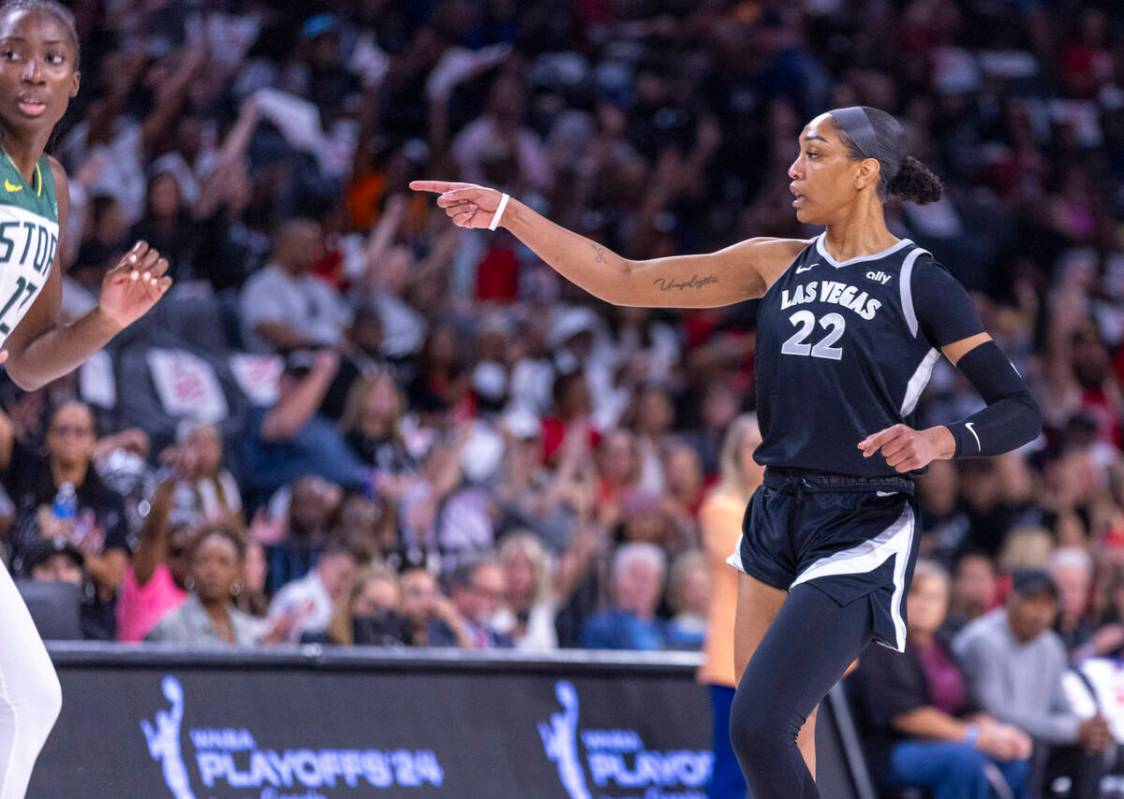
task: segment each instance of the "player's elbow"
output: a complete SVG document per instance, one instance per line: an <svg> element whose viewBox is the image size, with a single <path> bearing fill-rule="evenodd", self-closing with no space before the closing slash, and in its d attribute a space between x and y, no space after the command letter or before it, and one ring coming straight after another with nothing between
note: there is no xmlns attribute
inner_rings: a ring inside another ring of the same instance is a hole
<svg viewBox="0 0 1124 799"><path fill-rule="evenodd" d="M9 377L16 386L26 392L36 391L44 386L48 381L36 374L33 369L28 369L22 357L12 354L5 364L5 369Z"/></svg>
<svg viewBox="0 0 1124 799"><path fill-rule="evenodd" d="M1044 417L1041 408L1029 390L1023 390L1013 398L1018 403L1020 427L1022 432L1023 444L1033 441L1038 437L1042 430L1044 422Z"/></svg>

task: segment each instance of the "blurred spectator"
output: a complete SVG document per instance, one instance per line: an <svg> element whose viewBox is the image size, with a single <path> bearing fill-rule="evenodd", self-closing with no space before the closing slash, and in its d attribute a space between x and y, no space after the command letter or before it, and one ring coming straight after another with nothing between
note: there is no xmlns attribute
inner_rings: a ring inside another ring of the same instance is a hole
<svg viewBox="0 0 1124 799"><path fill-rule="evenodd" d="M1048 569L1049 573L1059 590L1059 610L1055 627L1067 651L1073 651L1085 644L1093 633L1093 621L1089 616L1093 571L1092 560L1086 550L1074 547L1061 547L1051 553Z"/></svg>
<svg viewBox="0 0 1124 799"><path fill-rule="evenodd" d="M306 576L282 586L273 597L270 605L268 619L276 625L283 619L296 616L297 622L291 626L290 641L296 643L304 633L321 634L327 629L337 604L345 599L351 590L358 566L358 560L354 551L349 547L339 543L329 543L318 555L313 570Z"/></svg>
<svg viewBox="0 0 1124 799"><path fill-rule="evenodd" d="M650 543L629 543L619 547L613 559L611 591L614 599L612 607L595 614L586 621L582 636L582 646L593 649L658 650L666 648L668 641L666 623L655 615L663 593L666 568L666 556L660 548Z"/></svg>
<svg viewBox="0 0 1124 799"><path fill-rule="evenodd" d="M392 375L386 372L378 372L359 379L352 386L340 422L342 432L355 457L374 470L380 491L386 490L390 496L400 495L401 490L393 485L399 478L406 477L417 468L406 447L401 425L406 406L403 395Z"/></svg>
<svg viewBox="0 0 1124 799"><path fill-rule="evenodd" d="M995 569L991 559L982 553L967 552L956 561L956 570L951 584L948 613L941 630L943 636L949 641L969 623L991 610L997 598Z"/></svg>
<svg viewBox="0 0 1124 799"><path fill-rule="evenodd" d="M735 611L738 592L738 572L726 561L734 554L741 537L743 520L749 501L763 480L764 468L753 459L753 453L762 440L755 415L744 415L736 418L730 426L721 450L719 483L706 496L699 513L702 542L707 554L711 585L703 660L697 678L709 688L713 727L714 764L707 799L741 799L747 792L745 780L729 740L729 715L736 687L734 648Z"/></svg>
<svg viewBox="0 0 1124 799"><path fill-rule="evenodd" d="M555 577L550 568L545 550L541 543L532 533L515 531L505 536L499 549L498 558L505 575L506 595L504 604L496 621L497 630L512 638L514 647L521 650L552 650L558 647L555 619L558 607L554 583Z"/></svg>
<svg viewBox="0 0 1124 799"><path fill-rule="evenodd" d="M1041 784L1049 785L1057 775L1069 776L1074 786L1071 795L1080 799L1098 796L1100 777L1105 771L1103 753L1112 740L1106 720L1100 714L1084 720L1073 714L1064 695L1061 680L1069 665L1062 640L1051 629L1058 611L1059 590L1048 574L1042 571L1023 571L1016 573L1005 607L997 609L966 626L953 642L953 649L964 670L973 697L987 713L1028 733L1039 744L1050 749ZM1045 753L1036 758L1045 763Z"/></svg>
<svg viewBox="0 0 1124 799"><path fill-rule="evenodd" d="M219 428L214 425L183 424L177 431L178 443L161 454L162 461L169 467L176 482L175 511L176 521L190 520L193 524L220 523L241 518L242 502L238 485L232 474L223 465L223 444Z"/></svg>
<svg viewBox="0 0 1124 799"><path fill-rule="evenodd" d="M187 597L185 586L188 573L185 551L194 531L189 519L182 519L174 523L171 518L176 491L176 483L168 481L161 484L155 492L130 565L125 572L121 593L117 605L117 639L126 642L142 641L149 631L166 613L180 605Z"/></svg>
<svg viewBox="0 0 1124 799"><path fill-rule="evenodd" d="M96 437L92 411L84 403L71 401L61 405L48 416L45 457L35 454L16 439L11 443L7 463L0 463L4 470L6 487L17 509L17 551L41 537L63 537L84 553L86 570L96 587L96 602L105 606L108 617L112 620L116 593L122 583L129 559L128 529L123 498L102 482L92 461Z"/></svg>
<svg viewBox="0 0 1124 799"><path fill-rule="evenodd" d="M297 612L278 617L272 626L237 609L233 600L240 591L245 552L245 544L241 536L227 527L205 528L196 535L187 551L189 570L187 584L189 595L179 606L165 614L147 634L145 640L155 642L204 645L229 644L244 646L288 641L299 618Z"/></svg>
<svg viewBox="0 0 1124 799"><path fill-rule="evenodd" d="M111 608L96 599L94 587L84 567L84 554L66 538L43 538L25 548L16 563L16 573L33 581L46 583L59 582L74 585L79 604L79 622L83 640L112 641L115 627Z"/></svg>
<svg viewBox="0 0 1124 799"><path fill-rule="evenodd" d="M241 455L245 481L258 505L284 485L305 475L316 475L340 485L353 486L365 483L364 466L349 450L340 434L331 423L317 415L317 410L338 366L338 355L328 350L321 350L314 355L306 351L299 351L289 356L279 382L277 402L269 409L255 409L246 426Z"/></svg>
<svg viewBox="0 0 1124 799"><path fill-rule="evenodd" d="M402 611L409 625L409 644L416 647L458 646L462 648L473 648L474 642L458 611L451 601L441 593L435 578L426 569L414 567L403 572L400 579L402 595ZM449 640L449 630L453 634L454 640Z"/></svg>
<svg viewBox="0 0 1124 799"><path fill-rule="evenodd" d="M949 600L949 577L935 562L921 560L916 565L907 601L908 641L904 657L881 646L868 647L850 681L872 775L886 786L919 786L931 790L933 797L990 796L993 780L1000 779L1014 796L1027 796L1032 741L1024 732L985 713L978 713L969 695L965 677L952 655L948 642L937 633L944 622Z"/></svg>
<svg viewBox="0 0 1124 799"><path fill-rule="evenodd" d="M318 223L309 219L298 218L287 221L278 230L272 262L248 280L243 288L241 309L245 338L253 349L286 352L298 349L340 345L344 329L351 321L351 312L341 298L325 283L309 273L323 253L322 232Z"/></svg>
<svg viewBox="0 0 1124 799"><path fill-rule="evenodd" d="M441 619L430 633L429 646L451 646L460 642L472 649L499 648L511 648L515 643L509 635L498 632L494 626L496 617L503 607L507 594L506 574L500 563L491 559L459 566L453 571L450 581L450 598L460 618L461 632L451 629L446 620Z"/></svg>
<svg viewBox="0 0 1124 799"><path fill-rule="evenodd" d="M668 582L668 603L674 615L668 624L667 633L669 649L701 650L705 639L711 589L710 578L704 553L698 550L690 550L679 555L671 566Z"/></svg>
<svg viewBox="0 0 1124 799"><path fill-rule="evenodd" d="M400 612L399 580L393 571L381 564L372 564L360 569L356 574L349 591L337 600L330 622L323 633L303 633L301 642L322 642L345 646L403 646L409 639L407 619Z"/></svg>

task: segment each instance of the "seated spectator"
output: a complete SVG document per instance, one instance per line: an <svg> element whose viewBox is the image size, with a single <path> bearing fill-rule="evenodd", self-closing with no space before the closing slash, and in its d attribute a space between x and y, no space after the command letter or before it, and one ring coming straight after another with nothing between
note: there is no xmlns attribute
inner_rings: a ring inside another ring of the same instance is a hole
<svg viewBox="0 0 1124 799"><path fill-rule="evenodd" d="M467 649L512 648L514 643L510 636L496 631L491 622L503 606L507 590L505 573L500 563L489 558L475 563L464 564L454 569L451 577L450 598L460 617L463 632L460 636L442 620L430 633L429 642L430 646L453 646L462 640L461 635L467 636Z"/></svg>
<svg viewBox="0 0 1124 799"><path fill-rule="evenodd" d="M1014 796L1025 796L1032 745L1031 739L1018 729L977 711L969 696L966 681L947 644L938 634L949 604L949 581L946 573L936 562L918 561L907 600L908 642L904 656L881 646L867 647L849 683L866 746L870 771L887 786L924 787L937 799L957 799L961 797L989 797L991 780L1001 779Z"/></svg>
<svg viewBox="0 0 1124 799"><path fill-rule="evenodd" d="M363 484L367 480L363 465L352 453L335 426L315 414L338 365L338 355L327 349L314 354L304 351L291 354L286 360L284 371L279 381L277 402L269 409L257 409L251 413L243 433L242 462L245 484L249 487L257 506L278 489L304 475L316 475L337 485L350 486Z"/></svg>
<svg viewBox="0 0 1124 799"><path fill-rule="evenodd" d="M692 447L682 443L675 443L668 446L664 468L666 483L666 504L677 520L681 527L690 532L690 537L696 540L698 536L697 518L705 493L701 462L697 453Z"/></svg>
<svg viewBox="0 0 1124 799"><path fill-rule="evenodd" d="M186 520L174 525L170 518L177 485L169 480L159 486L152 498L150 510L140 534L137 548L132 561L126 571L117 605L117 639L124 642L140 642L163 615L183 603L187 596L185 586L187 567L184 554L194 529Z"/></svg>
<svg viewBox="0 0 1124 799"><path fill-rule="evenodd" d="M505 574L506 600L495 626L513 639L515 648L522 650L554 650L558 645L555 621L558 607L553 584L553 579L542 543L532 532L519 531L510 533L503 538L498 555Z"/></svg>
<svg viewBox="0 0 1124 799"><path fill-rule="evenodd" d="M452 602L440 592L436 578L424 568L414 567L403 572L400 578L402 612L408 623L408 644L415 647L458 646L462 648L471 648L473 643L466 626ZM447 631L452 631L456 641L450 643Z"/></svg>
<svg viewBox="0 0 1124 799"><path fill-rule="evenodd" d="M1094 631L1093 622L1089 615L1093 569L1092 559L1086 550L1076 547L1060 547L1051 553L1048 568L1049 574L1059 589L1059 609L1055 628L1067 650L1071 652L1086 644Z"/></svg>
<svg viewBox="0 0 1124 799"><path fill-rule="evenodd" d="M267 566L266 592L273 594L284 585L307 575L312 568L316 556L330 540L333 521L337 515L344 493L339 486L316 476L304 476L275 494L268 510L262 507L256 514L250 528L250 536L263 545Z"/></svg>
<svg viewBox="0 0 1124 799"><path fill-rule="evenodd" d="M318 555L314 568L307 576L283 586L275 595L270 605L268 618L275 623L284 618L294 615L298 616L298 622L292 626L291 641L296 643L304 633L317 634L324 633L332 619L337 604L345 598L351 590L358 566L358 560L354 551L343 544L334 542L328 544Z"/></svg>
<svg viewBox="0 0 1124 799"><path fill-rule="evenodd" d="M294 613L279 617L272 626L237 609L234 604L235 595L240 594L245 554L245 543L241 535L227 527L219 526L202 530L192 540L187 553L189 572L187 583L189 594L183 603L163 616L146 636L145 641L198 645L229 645L250 646L262 643L281 643L289 640L299 617Z"/></svg>
<svg viewBox="0 0 1124 799"><path fill-rule="evenodd" d="M224 523L241 516L242 502L237 482L232 475L223 465L223 442L218 426L211 424L186 424L178 428L178 444L162 453L161 458L171 469L173 475L180 485L176 498L175 514L178 522L185 515L195 525Z"/></svg>
<svg viewBox="0 0 1124 799"><path fill-rule="evenodd" d="M1051 747L1035 758L1047 757L1044 785L1062 773L1073 781L1073 799L1092 799L1098 796L1100 778L1104 771L1103 753L1112 739L1104 716L1079 719L1071 710L1062 689L1062 677L1069 665L1062 639L1050 629L1057 615L1059 590L1048 574L1039 570L1026 570L1015 573L1005 607L996 609L966 626L953 642L953 649L966 675L971 694L985 712L1026 732L1044 747Z"/></svg>
<svg viewBox="0 0 1124 799"><path fill-rule="evenodd" d="M697 550L689 550L676 558L671 568L668 583L668 602L674 615L667 627L668 642L670 649L701 650L705 640L711 590L709 573L704 552Z"/></svg>
<svg viewBox="0 0 1124 799"><path fill-rule="evenodd" d="M61 405L50 414L46 432L46 457L37 456L17 440L12 445L5 471L5 482L17 510L16 551L42 537L64 537L85 555L85 567L96 588L96 601L107 604L109 618L113 618L113 604L128 564L129 550L125 507L122 497L104 484L92 462L95 440L94 418L90 408L83 403L72 401Z"/></svg>
<svg viewBox="0 0 1124 799"><path fill-rule="evenodd" d="M345 646L403 646L409 638L408 622L400 611L400 591L398 577L387 567L378 563L359 569L348 593L337 602L332 618L325 632L320 634L305 633L301 638L302 643L319 642Z"/></svg>
<svg viewBox="0 0 1124 799"><path fill-rule="evenodd" d="M351 322L351 312L337 293L323 281L310 273L323 252L322 232L319 224L311 219L294 218L281 224L276 235L273 261L247 280L242 290L241 311L245 339L254 350L284 352L303 348L336 347L341 344L344 328ZM321 396L314 407L319 407Z"/></svg>
<svg viewBox="0 0 1124 799"><path fill-rule="evenodd" d="M356 458L373 469L379 482L384 484L415 471L416 463L407 450L401 429L401 419L407 407L402 393L391 373L381 371L358 379L350 390L340 423L346 441Z"/></svg>
<svg viewBox="0 0 1124 799"><path fill-rule="evenodd" d="M662 549L651 543L627 543L618 548L613 559L611 589L614 600L613 607L595 614L586 621L582 634L582 647L593 649L660 650L667 647L668 637L665 623L655 615L663 592L666 558Z"/></svg>
<svg viewBox="0 0 1124 799"><path fill-rule="evenodd" d="M986 554L978 552L968 552L959 558L951 585L948 614L942 629L942 635L949 641L966 625L990 610L996 599L996 579L994 566L991 560Z"/></svg>
<svg viewBox="0 0 1124 799"><path fill-rule="evenodd" d="M16 573L37 582L63 582L76 586L79 599L79 621L83 640L112 640L114 629L112 609L103 603L96 601L95 593L88 574L85 570L83 553L65 538L43 538L26 547L16 563Z"/></svg>
<svg viewBox="0 0 1124 799"><path fill-rule="evenodd" d="M320 410L321 414L332 419L340 419L345 413L350 395L358 380L371 379L384 372L394 374L382 353L382 323L377 309L370 305L363 305L356 310L353 320L347 331L347 337L342 349L340 367L326 395Z"/></svg>

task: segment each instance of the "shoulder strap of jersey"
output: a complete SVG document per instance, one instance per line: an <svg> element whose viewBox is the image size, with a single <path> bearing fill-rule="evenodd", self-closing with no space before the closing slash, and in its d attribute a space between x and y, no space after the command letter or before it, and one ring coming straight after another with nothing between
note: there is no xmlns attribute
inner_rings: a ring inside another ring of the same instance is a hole
<svg viewBox="0 0 1124 799"><path fill-rule="evenodd" d="M932 259L931 253L920 247L915 247L907 253L901 267L899 281L900 300L904 316L912 336L917 337L919 325L912 298L912 273L917 260L923 255L928 256Z"/></svg>

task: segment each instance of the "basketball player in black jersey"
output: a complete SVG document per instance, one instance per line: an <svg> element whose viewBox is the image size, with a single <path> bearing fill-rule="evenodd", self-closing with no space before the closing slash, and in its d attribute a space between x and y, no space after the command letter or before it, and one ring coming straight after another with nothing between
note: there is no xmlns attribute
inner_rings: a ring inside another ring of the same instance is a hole
<svg viewBox="0 0 1124 799"><path fill-rule="evenodd" d="M755 799L819 797L814 780L814 709L871 640L902 652L905 645L905 601L917 548L913 475L936 459L1000 455L1034 439L1041 427L1041 414L1016 370L983 329L966 291L930 254L887 230L882 205L891 199L930 203L941 197L941 182L906 151L905 132L890 114L868 107L847 107L821 114L806 125L799 138L799 152L789 171L796 215L800 222L826 226L822 234L811 240L752 238L713 253L632 261L553 223L499 190L463 183L416 181L412 189L438 193L439 204L458 227L495 229L500 223L564 276L608 303L655 307L715 307L761 297L756 348L757 411L764 440L754 455L766 468L765 481L747 507L741 543L729 562L741 572L734 647L740 684L731 710L731 740ZM943 355L968 378L988 407L957 423L920 430L913 427L914 409L937 359ZM972 741L979 732L966 725L964 739Z"/></svg>

